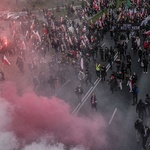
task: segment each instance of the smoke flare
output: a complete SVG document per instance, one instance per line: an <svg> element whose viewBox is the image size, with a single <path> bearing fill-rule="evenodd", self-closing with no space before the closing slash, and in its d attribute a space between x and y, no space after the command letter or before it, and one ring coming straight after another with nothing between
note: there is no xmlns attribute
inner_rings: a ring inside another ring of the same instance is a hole
<svg viewBox="0 0 150 150"><path fill-rule="evenodd" d="M77 145L81 145L86 148L97 150L103 149L107 145L105 131L105 127L106 125L104 119L99 115L90 116L86 117L78 116L72 116L70 112L71 112L71 108L66 102L55 97L49 99L45 97L39 97L31 90L21 96L17 96L17 91L14 84L10 83L11 82L6 82L3 86L0 102L1 119L2 119L0 126L0 131L5 131L4 135L7 139L7 131L10 135L8 139L12 136L14 136L14 140L11 141L17 146L13 149L18 149L18 145L25 148L22 150L26 150L39 149L46 150L50 147L56 147L63 150L63 145L70 147L76 147ZM50 137L53 137L54 143L50 145L46 143L52 141ZM55 143L62 143L64 144L55 145ZM0 138L0 150L1 148L1 136ZM6 150L12 150L7 148L6 148ZM49 138L44 138L46 136ZM44 148L39 148L43 146ZM43 142L41 142L41 138Z"/></svg>

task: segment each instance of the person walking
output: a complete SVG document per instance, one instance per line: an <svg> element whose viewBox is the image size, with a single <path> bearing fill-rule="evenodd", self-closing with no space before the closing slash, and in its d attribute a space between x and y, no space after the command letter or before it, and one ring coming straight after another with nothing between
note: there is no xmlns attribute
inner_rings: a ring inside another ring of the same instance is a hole
<svg viewBox="0 0 150 150"><path fill-rule="evenodd" d="M139 90L136 84L134 82L132 89L133 98L133 102L132 105L138 104L137 103Z"/></svg>
<svg viewBox="0 0 150 150"><path fill-rule="evenodd" d="M16 65L17 65L19 69L21 74L23 75L24 73L24 63L21 57L19 56L18 56L16 61Z"/></svg>
<svg viewBox="0 0 150 150"><path fill-rule="evenodd" d="M140 99L138 103L137 102L136 111L138 113L138 117L142 119L143 119L145 111L145 102L144 104L143 100Z"/></svg>
<svg viewBox="0 0 150 150"><path fill-rule="evenodd" d="M78 98L78 100L82 101L83 89L81 85L82 84L78 84L78 85L75 90L75 92Z"/></svg>
<svg viewBox="0 0 150 150"><path fill-rule="evenodd" d="M95 93L93 93L91 97L91 104L93 110L94 108L97 112L97 99Z"/></svg>
<svg viewBox="0 0 150 150"><path fill-rule="evenodd" d="M85 82L88 86L88 80L92 85L93 87L94 85L94 83L92 81L92 73L87 70L85 72Z"/></svg>
<svg viewBox="0 0 150 150"><path fill-rule="evenodd" d="M138 58L139 56L138 61L140 64L141 64L143 52L141 46L138 51Z"/></svg>
<svg viewBox="0 0 150 150"><path fill-rule="evenodd" d="M142 122L141 118L139 118L135 121L134 126L134 127L136 131L136 141L139 142L140 138L140 136L141 138L144 133L144 129L143 120Z"/></svg>
<svg viewBox="0 0 150 150"><path fill-rule="evenodd" d="M115 73L113 72L110 77L109 83L108 84L110 85L110 89L112 93L113 94L116 89L117 83L117 81Z"/></svg>
<svg viewBox="0 0 150 150"><path fill-rule="evenodd" d="M78 74L78 78L81 84L82 85L83 85L85 77L85 75L83 71L81 69Z"/></svg>
<svg viewBox="0 0 150 150"><path fill-rule="evenodd" d="M101 68L101 80L104 81L105 81L106 76L107 74L105 65L104 64Z"/></svg>
<svg viewBox="0 0 150 150"><path fill-rule="evenodd" d="M149 94L146 94L145 102L146 108L147 117L148 116L150 116L150 99Z"/></svg>
<svg viewBox="0 0 150 150"><path fill-rule="evenodd" d="M121 91L122 89L122 72L120 71L118 72L117 73L117 80L118 86L120 89Z"/></svg>
<svg viewBox="0 0 150 150"><path fill-rule="evenodd" d="M134 72L133 71L132 79L132 83L135 84L136 84L136 83L138 79L138 77L136 73Z"/></svg>
<svg viewBox="0 0 150 150"><path fill-rule="evenodd" d="M143 69L143 73L148 73L148 63L149 63L147 58L145 56L143 59L143 66L144 64Z"/></svg>
<svg viewBox="0 0 150 150"><path fill-rule="evenodd" d="M100 71L101 67L100 69L100 63L96 62L95 66L96 72L97 77L100 78Z"/></svg>
<svg viewBox="0 0 150 150"><path fill-rule="evenodd" d="M128 82L127 81L127 86L129 86L129 92L132 92L132 76L130 76Z"/></svg>
<svg viewBox="0 0 150 150"><path fill-rule="evenodd" d="M142 136L142 145L143 149L147 150L146 149L146 144L148 139L150 135L150 128L146 125L144 125L144 134Z"/></svg>

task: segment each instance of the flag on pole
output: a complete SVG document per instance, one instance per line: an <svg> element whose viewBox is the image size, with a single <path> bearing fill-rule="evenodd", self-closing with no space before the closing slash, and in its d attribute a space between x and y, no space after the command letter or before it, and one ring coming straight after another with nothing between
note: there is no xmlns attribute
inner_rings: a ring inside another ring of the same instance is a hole
<svg viewBox="0 0 150 150"><path fill-rule="evenodd" d="M150 35L150 30L146 32L144 32L144 34L149 35Z"/></svg>
<svg viewBox="0 0 150 150"><path fill-rule="evenodd" d="M38 40L41 42L41 38L38 31L34 31L33 29L33 36Z"/></svg>
<svg viewBox="0 0 150 150"><path fill-rule="evenodd" d="M23 45L21 45L23 50L26 50L26 45L23 39L22 44Z"/></svg>
<svg viewBox="0 0 150 150"><path fill-rule="evenodd" d="M4 56L2 62L7 65L10 66L10 62L8 60L4 54Z"/></svg>
<svg viewBox="0 0 150 150"><path fill-rule="evenodd" d="M32 31L34 29L35 23L34 25L34 20L33 20L31 25L30 28Z"/></svg>
<svg viewBox="0 0 150 150"><path fill-rule="evenodd" d="M84 57L81 57L80 64L82 71L84 69L83 58Z"/></svg>
<svg viewBox="0 0 150 150"><path fill-rule="evenodd" d="M131 1L130 0L126 0L126 6L127 8L131 6Z"/></svg>

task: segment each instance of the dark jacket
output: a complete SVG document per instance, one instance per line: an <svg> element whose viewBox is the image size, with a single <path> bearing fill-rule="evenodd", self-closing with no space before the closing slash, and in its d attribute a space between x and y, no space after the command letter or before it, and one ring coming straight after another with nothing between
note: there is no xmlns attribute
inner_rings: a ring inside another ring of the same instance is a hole
<svg viewBox="0 0 150 150"><path fill-rule="evenodd" d="M97 103L97 99L95 94L91 96L91 105L95 105Z"/></svg>

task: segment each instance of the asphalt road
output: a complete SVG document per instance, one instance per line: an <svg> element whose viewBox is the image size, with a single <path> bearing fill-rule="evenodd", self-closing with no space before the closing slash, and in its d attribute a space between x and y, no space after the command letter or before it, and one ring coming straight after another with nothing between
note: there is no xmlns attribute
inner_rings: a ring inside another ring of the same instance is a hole
<svg viewBox="0 0 150 150"><path fill-rule="evenodd" d="M135 106L132 106L132 95L129 91L128 87L124 83L122 91L118 90L112 95L109 86L107 82L98 81L96 77L94 64L92 70L94 75L92 81L95 82L95 86L93 87L89 84L88 86L84 85L84 94L85 98L83 100L81 104L75 94L75 89L78 84L79 83L75 74L70 67L70 71L68 72L67 81L64 85L57 90L56 95L58 97L65 100L68 104L69 103L75 115L84 115L88 116L92 114L93 115L98 115L103 116L107 124L107 140L109 144L110 150L142 150L141 143L137 144L136 140L134 127L134 123L137 118L137 114L135 111ZM139 95L139 99L144 98L146 93L150 93L150 85L148 81L150 74L144 74L138 62L137 63L138 58L133 53L131 49L131 41L129 41L128 45L128 49L132 57L132 72L135 71L138 75L138 86L140 91ZM98 100L98 111L96 112L93 111L90 104L90 100L91 92L95 92ZM13 67L9 67L5 66L3 71L7 70L6 77L9 76L9 79L12 80L17 77L19 73L18 70L15 70L15 74L10 77ZM114 42L110 39L109 32L101 43L105 47L109 47L114 45ZM15 66L15 62L14 58L8 57L11 62L13 66ZM25 82L25 84L29 83L30 81L23 80L23 77L20 77L19 80ZM145 124L149 125L149 120L147 117L144 121ZM111 72L109 69L107 80ZM113 65L114 71L115 69L115 65ZM18 81L18 84L23 83ZM31 75L26 75L29 76Z"/></svg>
<svg viewBox="0 0 150 150"><path fill-rule="evenodd" d="M93 114L91 115L97 114L103 116L106 122L108 123L106 129L107 127L107 134L109 146L112 150L142 150L141 141L138 144L136 141L135 131L134 127L134 123L136 120L138 115L137 114L135 110L135 106L132 105L132 95L129 91L128 87L124 83L123 85L123 89L121 92L119 89L113 94L111 93L110 88L107 82L98 81L95 75L93 78L93 81L97 81L94 87L83 85L84 89L84 96L82 102L83 103L80 103L75 94L75 88L78 84L78 81L71 76L68 79L67 83L57 92L57 96L60 98L64 99L65 101L71 105L73 114L76 115L85 115L87 116ZM146 93L150 93L150 85L148 81L149 77L150 79L150 74L144 74L138 62L138 56L134 55L131 49L131 40L129 40L128 45L128 52L130 52L132 59L132 72L136 72L138 76L138 80L137 84L139 88L140 92L139 93L139 99L144 99ZM98 111L96 112L92 110L90 103L90 98L92 91L96 94L98 101L97 105L98 109ZM105 46L109 47L114 44L109 37L108 33L104 39L104 40L101 44L105 43L104 48ZM145 124L149 125L149 120L147 117L144 121ZM108 77L106 78L109 78L110 70L108 70ZM116 70L115 65L113 65L113 70Z"/></svg>

